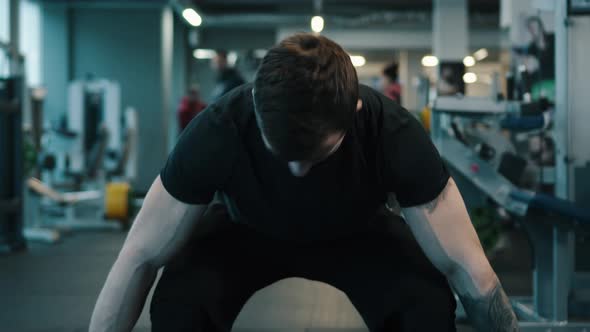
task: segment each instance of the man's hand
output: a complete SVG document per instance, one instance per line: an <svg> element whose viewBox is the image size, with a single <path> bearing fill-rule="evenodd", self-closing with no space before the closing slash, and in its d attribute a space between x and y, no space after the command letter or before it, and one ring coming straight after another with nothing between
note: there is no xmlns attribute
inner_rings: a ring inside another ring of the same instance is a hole
<svg viewBox="0 0 590 332"><path fill-rule="evenodd" d="M496 332L513 331L518 331L518 322L507 297L496 275L490 265L484 253L461 196L451 177L442 193L433 201L423 205L403 209L403 213L413 233L421 247L434 265L446 276L454 290L457 292L470 319L477 331L492 331Z"/></svg>
<svg viewBox="0 0 590 332"><path fill-rule="evenodd" d="M514 314L509 299L498 282L491 292L484 296L479 298L475 298L468 296L460 296L461 301L472 323L477 329L477 331L488 331L492 332L499 331L518 331L518 323Z"/></svg>

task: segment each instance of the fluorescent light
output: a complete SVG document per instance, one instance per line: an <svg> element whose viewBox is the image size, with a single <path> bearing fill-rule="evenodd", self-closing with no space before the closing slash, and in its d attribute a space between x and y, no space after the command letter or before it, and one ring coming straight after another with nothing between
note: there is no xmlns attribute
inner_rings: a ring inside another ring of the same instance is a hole
<svg viewBox="0 0 590 332"><path fill-rule="evenodd" d="M209 49L195 49L193 53L193 56L197 59L211 59L215 57L217 55L216 54L215 50Z"/></svg>
<svg viewBox="0 0 590 332"><path fill-rule="evenodd" d="M254 56L257 58L262 58L266 55L267 51L266 49L258 49L254 50Z"/></svg>
<svg viewBox="0 0 590 332"><path fill-rule="evenodd" d="M463 75L463 81L468 84L477 82L477 76L475 73L471 72L468 72Z"/></svg>
<svg viewBox="0 0 590 332"><path fill-rule="evenodd" d="M475 65L476 61L475 61L474 57L470 56L466 56L463 60L463 64L467 67L471 67Z"/></svg>
<svg viewBox="0 0 590 332"><path fill-rule="evenodd" d="M183 10L182 15L189 24L195 27L196 27L200 26L202 22L202 18L201 17L195 10L191 8L186 8L188 9Z"/></svg>
<svg viewBox="0 0 590 332"><path fill-rule="evenodd" d="M314 32L318 33L322 31L324 28L324 20L322 16L313 16L311 20L311 28Z"/></svg>
<svg viewBox="0 0 590 332"><path fill-rule="evenodd" d="M363 56L351 55L350 58L352 63L354 67L360 67L365 65L366 64L366 60Z"/></svg>
<svg viewBox="0 0 590 332"><path fill-rule="evenodd" d="M423 57L421 61L422 65L426 67L434 67L438 65L439 61L437 57L432 55L427 55Z"/></svg>
<svg viewBox="0 0 590 332"><path fill-rule="evenodd" d="M478 50L473 54L473 55L476 60L479 61L483 60L484 59L488 56L488 52L486 48L482 48Z"/></svg>
<svg viewBox="0 0 590 332"><path fill-rule="evenodd" d="M232 51L227 54L227 62L230 67L233 67L237 61L238 56L236 52Z"/></svg>

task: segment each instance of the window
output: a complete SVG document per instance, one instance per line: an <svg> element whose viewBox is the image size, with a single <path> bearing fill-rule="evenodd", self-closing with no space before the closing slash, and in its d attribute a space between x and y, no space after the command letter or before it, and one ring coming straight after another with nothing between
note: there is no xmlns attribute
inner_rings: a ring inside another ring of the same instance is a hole
<svg viewBox="0 0 590 332"><path fill-rule="evenodd" d="M0 0L0 43L7 43L9 39L9 0ZM6 53L0 49L0 77L4 77L8 75L9 71L9 62Z"/></svg>
<svg viewBox="0 0 590 332"><path fill-rule="evenodd" d="M20 52L25 56L25 63L27 82L27 86L39 86L41 82L41 13L39 1L27 0L21 0L20 4L19 37Z"/></svg>
<svg viewBox="0 0 590 332"><path fill-rule="evenodd" d="M8 42L9 36L9 0L0 0L0 42L4 43Z"/></svg>

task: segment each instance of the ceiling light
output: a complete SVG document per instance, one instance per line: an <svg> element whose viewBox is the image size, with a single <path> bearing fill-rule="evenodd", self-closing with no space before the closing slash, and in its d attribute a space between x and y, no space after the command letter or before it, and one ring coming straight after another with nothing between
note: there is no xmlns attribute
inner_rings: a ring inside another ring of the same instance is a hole
<svg viewBox="0 0 590 332"><path fill-rule="evenodd" d="M468 84L477 82L477 76L475 73L471 72L468 72L463 75L463 81Z"/></svg>
<svg viewBox="0 0 590 332"><path fill-rule="evenodd" d="M210 49L196 49L195 51L194 49L193 56L197 59L211 59L215 57L216 56L216 52L214 50Z"/></svg>
<svg viewBox="0 0 590 332"><path fill-rule="evenodd" d="M488 56L488 52L486 48L482 48L478 50L473 54L473 55L476 60L479 61L483 60L484 59Z"/></svg>
<svg viewBox="0 0 590 332"><path fill-rule="evenodd" d="M265 54L266 56L267 50L265 49L257 49L255 50L254 51L254 56L257 58L264 58Z"/></svg>
<svg viewBox="0 0 590 332"><path fill-rule="evenodd" d="M439 61L437 57L432 55L427 55L423 57L421 61L422 65L426 67L434 67L438 65Z"/></svg>
<svg viewBox="0 0 590 332"><path fill-rule="evenodd" d="M475 61L474 57L470 56L466 56L463 60L463 64L467 67L471 67L475 65L476 61Z"/></svg>
<svg viewBox="0 0 590 332"><path fill-rule="evenodd" d="M351 56L350 57L351 61L354 67L360 67L365 65L366 63L366 59L362 56L353 55Z"/></svg>
<svg viewBox="0 0 590 332"><path fill-rule="evenodd" d="M187 22L191 25L195 27L196 27L200 26L202 22L202 18L201 17L195 10L191 8L188 8L183 10L182 15Z"/></svg>
<svg viewBox="0 0 590 332"><path fill-rule="evenodd" d="M313 16L311 20L311 28L313 32L320 33L324 28L324 20L322 16Z"/></svg>

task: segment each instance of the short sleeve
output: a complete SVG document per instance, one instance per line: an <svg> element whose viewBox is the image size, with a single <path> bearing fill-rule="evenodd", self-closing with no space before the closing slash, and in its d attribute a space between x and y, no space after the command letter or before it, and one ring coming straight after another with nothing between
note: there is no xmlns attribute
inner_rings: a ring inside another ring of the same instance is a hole
<svg viewBox="0 0 590 332"><path fill-rule="evenodd" d="M394 125L389 125L387 121L396 121L400 116L384 116L383 140L385 168L386 189L395 193L398 201L402 207L409 207L427 203L435 199L445 187L450 176L444 163L433 143L421 124L407 111L401 109L395 112L404 112L404 123L393 130Z"/></svg>
<svg viewBox="0 0 590 332"><path fill-rule="evenodd" d="M160 174L162 182L166 190L174 197L180 201L190 204L208 204L212 199L215 191L222 189L231 176L233 165L237 155L237 137L235 128L230 123L222 121L218 111L211 107L205 110L192 120L182 133Z"/></svg>

